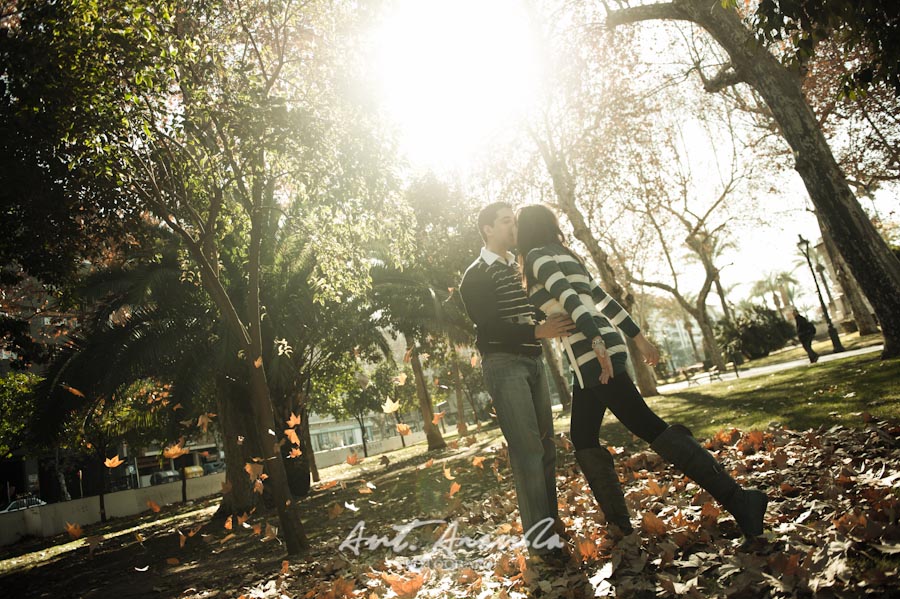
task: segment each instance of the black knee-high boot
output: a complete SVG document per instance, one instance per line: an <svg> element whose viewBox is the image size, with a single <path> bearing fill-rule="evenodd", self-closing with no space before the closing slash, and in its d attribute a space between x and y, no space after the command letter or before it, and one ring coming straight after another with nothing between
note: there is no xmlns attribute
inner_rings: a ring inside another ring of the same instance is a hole
<svg viewBox="0 0 900 599"><path fill-rule="evenodd" d="M575 450L575 457L594 495L608 522L617 526L626 534L630 534L633 530L628 509L624 499L624 494L615 470L613 457L605 447Z"/></svg>
<svg viewBox="0 0 900 599"><path fill-rule="evenodd" d="M733 515L745 537L750 538L761 535L763 531L763 520L768 500L767 495L758 489L743 489L725 470L710 453L697 442L685 426L671 425L651 443L651 448L662 457L678 468L708 492Z"/></svg>

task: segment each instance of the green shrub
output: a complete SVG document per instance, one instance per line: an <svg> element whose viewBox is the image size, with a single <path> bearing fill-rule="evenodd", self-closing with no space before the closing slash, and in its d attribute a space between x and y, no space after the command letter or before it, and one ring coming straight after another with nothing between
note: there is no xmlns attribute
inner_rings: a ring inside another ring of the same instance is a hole
<svg viewBox="0 0 900 599"><path fill-rule="evenodd" d="M716 337L727 355L741 354L752 360L767 356L770 352L785 346L787 342L797 335L794 326L786 321L775 311L764 306L754 305L748 310L737 316L733 322L723 321L716 325Z"/></svg>

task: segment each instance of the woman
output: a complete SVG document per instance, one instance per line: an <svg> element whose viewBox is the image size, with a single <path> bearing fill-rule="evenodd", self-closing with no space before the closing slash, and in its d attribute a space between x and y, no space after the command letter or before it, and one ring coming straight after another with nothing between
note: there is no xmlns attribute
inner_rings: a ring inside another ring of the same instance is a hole
<svg viewBox="0 0 900 599"><path fill-rule="evenodd" d="M577 332L562 340L577 379L573 392L570 433L577 461L608 521L628 535L632 530L629 514L610 452L599 444L599 430L607 408L633 433L649 443L651 448L706 490L734 516L743 533L748 539L762 534L767 495L758 490L741 488L714 458L691 435L683 425L669 425L651 410L633 384L626 371L626 346L616 327L634 339L646 362L654 364L660 359L656 348L647 341L630 315L593 280L582 261L565 244L555 214L543 205L531 205L519 209L517 245L529 296L535 306L546 314L566 311L575 323Z"/></svg>

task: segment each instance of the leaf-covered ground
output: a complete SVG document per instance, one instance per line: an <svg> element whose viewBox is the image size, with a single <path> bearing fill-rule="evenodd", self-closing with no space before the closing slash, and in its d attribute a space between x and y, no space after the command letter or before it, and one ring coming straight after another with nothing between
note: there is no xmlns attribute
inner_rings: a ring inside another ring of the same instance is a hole
<svg viewBox="0 0 900 599"><path fill-rule="evenodd" d="M91 546L85 543L71 550L6 569L0 586L9 597L272 597L539 597L641 596L750 597L811 596L821 597L898 596L900 557L900 425L861 414L855 427L840 425L799 432L774 427L762 432L720 431L708 443L740 481L766 489L771 498L766 539L747 550L740 547L736 523L703 492L648 451L623 452L616 459L638 531L616 542L607 533L603 520L561 437L558 485L561 514L572 536L570 565L563 572L531 565L517 546L501 546L520 532L506 451L487 435L468 439L432 458L416 457L403 464L382 465L376 458L364 461L363 478L321 485L304 503L313 548L306 557L284 560L283 547L264 516L251 513L245 522L209 521L214 504L184 513L176 510L145 514L139 534L125 527ZM392 526L410 525L415 519L447 521L411 528L403 540L414 546L396 552L382 546L399 538ZM341 542L382 536L379 550L359 544L359 556ZM365 531L351 534L364 521Z"/></svg>

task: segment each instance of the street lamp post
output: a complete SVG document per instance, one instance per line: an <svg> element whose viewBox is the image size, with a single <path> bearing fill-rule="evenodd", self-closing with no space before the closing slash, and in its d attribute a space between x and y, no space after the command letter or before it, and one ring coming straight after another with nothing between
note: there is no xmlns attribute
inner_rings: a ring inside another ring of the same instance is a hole
<svg viewBox="0 0 900 599"><path fill-rule="evenodd" d="M827 324L829 336L833 345L833 353L839 353L845 351L838 334L833 324L823 298L816 273L809 254L809 241L801 236L803 235L798 235L799 239L797 246L806 259L815 284L817 294L823 314Z"/></svg>

